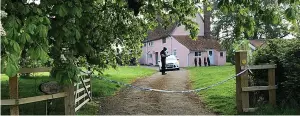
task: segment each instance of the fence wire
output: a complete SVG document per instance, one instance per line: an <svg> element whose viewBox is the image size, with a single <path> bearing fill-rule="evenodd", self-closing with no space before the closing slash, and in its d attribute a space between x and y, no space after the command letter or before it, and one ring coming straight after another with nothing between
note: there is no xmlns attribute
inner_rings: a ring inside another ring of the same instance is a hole
<svg viewBox="0 0 300 116"><path fill-rule="evenodd" d="M183 93L198 92L209 89L216 86L220 85L226 82L239 76L245 72L249 70L250 69L246 69L242 71L235 75L228 78L224 80L211 85L206 87L194 89L192 90L185 90L181 91L171 90L163 90L150 88L144 87L135 86L131 84L129 84L122 82L117 81L105 78L106 77L102 77L98 75L92 74L92 72L88 71L81 71L82 74L92 75L90 76L95 77L98 79L106 81L111 83L115 83L116 84L125 86L136 89L143 91L152 91L168 93Z"/></svg>

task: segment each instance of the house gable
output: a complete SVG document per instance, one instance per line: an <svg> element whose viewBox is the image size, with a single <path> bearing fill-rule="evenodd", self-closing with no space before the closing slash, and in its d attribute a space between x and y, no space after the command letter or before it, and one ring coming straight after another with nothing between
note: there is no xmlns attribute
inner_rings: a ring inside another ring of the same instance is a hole
<svg viewBox="0 0 300 116"><path fill-rule="evenodd" d="M202 16L198 13L197 15L196 13L196 17L192 20L195 21L198 25L199 29L198 36L204 36L204 23L203 19L204 20ZM186 30L184 25L183 25L176 27L171 34L172 36L185 35L190 35L190 34L189 30Z"/></svg>
<svg viewBox="0 0 300 116"><path fill-rule="evenodd" d="M259 47L263 46L265 42L265 40L249 40L249 45L250 43L249 47L252 47L250 48L254 50L257 49Z"/></svg>

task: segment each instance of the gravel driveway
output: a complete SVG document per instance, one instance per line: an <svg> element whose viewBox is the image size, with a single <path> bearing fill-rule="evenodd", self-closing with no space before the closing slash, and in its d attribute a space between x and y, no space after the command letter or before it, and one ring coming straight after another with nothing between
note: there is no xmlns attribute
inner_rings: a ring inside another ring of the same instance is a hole
<svg viewBox="0 0 300 116"><path fill-rule="evenodd" d="M100 114L103 115L112 115L110 114L117 115L205 115L209 114L210 116L214 114L208 111L209 110L204 109L203 105L198 97L195 93L167 93L153 92L141 91L136 89L130 88L125 88L120 91L117 95L110 97L101 103L100 108ZM140 79L133 83L133 85L144 87L149 87L157 89L178 90L186 90L190 89L188 74L187 70L183 69L179 71L168 71L166 75L162 75L159 72L149 77Z"/></svg>

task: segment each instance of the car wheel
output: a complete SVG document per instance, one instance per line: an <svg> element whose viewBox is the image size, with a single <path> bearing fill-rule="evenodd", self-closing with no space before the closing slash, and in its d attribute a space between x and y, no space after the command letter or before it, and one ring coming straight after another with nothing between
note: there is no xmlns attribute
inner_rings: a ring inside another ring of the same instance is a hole
<svg viewBox="0 0 300 116"><path fill-rule="evenodd" d="M159 66L159 72L162 72L161 68Z"/></svg>
<svg viewBox="0 0 300 116"><path fill-rule="evenodd" d="M180 70L180 68L177 68L177 70Z"/></svg>

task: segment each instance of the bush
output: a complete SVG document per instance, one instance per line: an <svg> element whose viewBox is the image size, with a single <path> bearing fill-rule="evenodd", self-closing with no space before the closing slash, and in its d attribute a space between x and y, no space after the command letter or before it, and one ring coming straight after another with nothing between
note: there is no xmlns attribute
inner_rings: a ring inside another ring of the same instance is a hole
<svg viewBox="0 0 300 116"><path fill-rule="evenodd" d="M299 107L300 105L300 40L294 39L290 40L274 39L275 40L271 40L267 41L267 45L264 47L256 51L253 57L253 63L256 64L273 63L277 64L276 73L275 80L276 78L276 85L278 85L278 89L276 91L277 99L277 103L283 106L289 105L290 106L295 107ZM267 85L268 81L267 80L267 71L265 70L254 70L253 72L254 74L253 79L254 85ZM261 98L261 97L268 98L267 92L257 92L257 96Z"/></svg>

